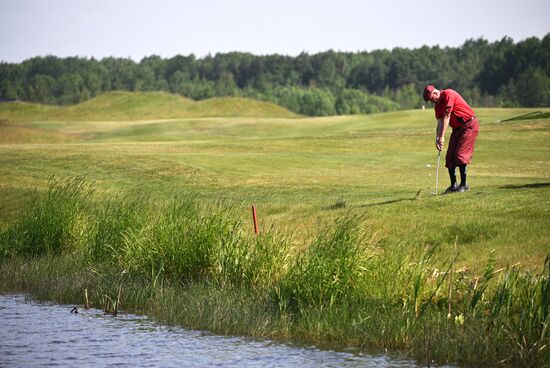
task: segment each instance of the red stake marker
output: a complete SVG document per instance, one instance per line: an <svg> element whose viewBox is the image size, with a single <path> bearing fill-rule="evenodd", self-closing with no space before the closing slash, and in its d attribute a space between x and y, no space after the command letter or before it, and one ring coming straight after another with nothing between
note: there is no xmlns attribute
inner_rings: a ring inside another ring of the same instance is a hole
<svg viewBox="0 0 550 368"><path fill-rule="evenodd" d="M259 233L257 218L256 207L253 203L252 207L252 211L254 226L254 230L256 235L260 234Z"/></svg>

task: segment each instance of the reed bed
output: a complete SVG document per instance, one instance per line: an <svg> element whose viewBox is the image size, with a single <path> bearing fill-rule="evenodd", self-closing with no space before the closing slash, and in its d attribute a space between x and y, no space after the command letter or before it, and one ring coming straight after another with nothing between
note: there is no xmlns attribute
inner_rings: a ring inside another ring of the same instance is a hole
<svg viewBox="0 0 550 368"><path fill-rule="evenodd" d="M378 240L373 230L366 226L364 215L349 212L318 231L310 245L297 248L291 236L267 228L258 237L244 230L238 207L215 203L201 203L192 195L175 194L170 200L159 201L148 197L137 198L119 197L105 200L94 194L93 185L80 178L51 178L48 192L33 195L28 205L0 230L0 277L2 289L28 291L37 297L84 305L84 295L89 295L91 305L115 314L120 309L145 313L162 321L216 332L350 346L366 349L386 349L404 351L421 361L449 362L468 365L544 367L549 362L550 256L546 259L539 272L529 273L512 266L496 270L494 257L488 257L483 275L474 275L454 263L459 253L451 254L447 260L435 259L433 245L393 244Z"/></svg>

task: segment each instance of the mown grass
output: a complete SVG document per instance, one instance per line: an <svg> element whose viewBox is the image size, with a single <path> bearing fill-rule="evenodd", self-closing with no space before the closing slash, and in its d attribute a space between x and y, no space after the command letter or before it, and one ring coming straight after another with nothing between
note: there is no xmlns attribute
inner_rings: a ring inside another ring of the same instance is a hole
<svg viewBox="0 0 550 368"><path fill-rule="evenodd" d="M167 321L219 332L406 350L424 360L428 351L439 360L495 363L505 359L508 365L537 365L548 353L532 335L524 338L518 331L527 331L520 318L523 308L533 315L535 308L520 303L548 305L543 285L545 258L549 254L550 182L547 166L550 156L550 123L548 119L500 123L504 119L531 111L524 109L475 109L482 125L473 162L469 168L471 192L455 196L431 196L435 182L434 120L432 111L405 111L383 114L323 118L235 117L204 117L165 120L162 110L150 109L151 119L143 120L132 111L141 103L127 101L128 106L115 105L121 121L107 120L100 108L56 116L42 114L43 106L26 106L8 125L32 131L32 139L0 129L0 226L3 241L2 288L24 289L63 301L81 301L84 287L89 289L96 306L103 306L106 298L115 299L121 278L124 284L122 307L137 309ZM514 295L498 318L488 311L495 295ZM473 281L483 279L489 264L496 272L483 293L474 298ZM256 203L263 236L253 238L249 204ZM53 174L56 178L85 177L81 182L63 181L52 187L49 183ZM451 318L447 319L447 298L452 269ZM500 282L522 286L498 293ZM440 192L447 182L444 168L440 169ZM79 206L53 204L78 201ZM316 284L299 283L315 277ZM475 309L468 305L479 296ZM29 205L35 198L42 207ZM156 101L162 107L170 101Z"/></svg>
<svg viewBox="0 0 550 368"><path fill-rule="evenodd" d="M168 198L174 190L193 192L202 200L209 202L223 197L233 205L257 203L261 225L295 233L303 241L308 240L318 223L329 222L333 216L349 210L369 213L368 221L377 231L379 236L395 242L405 240L411 244L438 244L440 254L448 252L457 234L462 251L458 263L480 272L488 255L495 248L498 266L519 262L527 269L537 269L548 252L550 205L550 179L545 165L550 158L549 120L506 123L495 123L501 118L520 114L525 110L477 109L481 119L481 130L473 162L468 169L473 192L459 197L433 197L436 155L431 143L433 139L433 112L411 111L363 116L304 119L207 118L167 121L77 122L34 121L19 124L35 131L69 135L72 142L51 144L45 142L0 144L0 188L3 209L7 217L19 207L27 192L37 187L44 189L51 174L62 177L80 175L95 181L97 190L104 195L150 193ZM448 180L443 166L440 171L440 190L444 190ZM248 211L241 211L243 221L250 223Z"/></svg>
<svg viewBox="0 0 550 368"><path fill-rule="evenodd" d="M4 290L24 290L44 298L84 303L85 289L95 306L110 312L119 308L147 313L163 321L217 332L363 347L406 350L421 361L429 359L472 364L541 367L549 360L550 256L538 272L526 273L515 267L495 270L495 260L490 256L482 274L476 277L456 264L458 249L445 260L435 259L436 245L412 250L403 245L378 241L363 217L349 213L338 217L316 234L303 252L292 246L292 238L271 229L256 237L245 230L236 209L222 202L206 205L189 195L174 195L170 200L158 201L146 196L138 199L112 198L107 201L97 198L92 186L81 178L67 179L52 178L47 192L37 196L5 226L0 235L0 277Z"/></svg>

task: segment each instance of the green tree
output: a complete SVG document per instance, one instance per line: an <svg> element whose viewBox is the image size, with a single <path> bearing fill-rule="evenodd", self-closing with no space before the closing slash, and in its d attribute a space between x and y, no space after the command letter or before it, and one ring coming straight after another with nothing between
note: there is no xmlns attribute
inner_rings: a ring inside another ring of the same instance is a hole
<svg viewBox="0 0 550 368"><path fill-rule="evenodd" d="M38 74L33 76L27 85L27 97L33 101L44 103L50 103L54 102L53 98L53 94L55 83L55 79L47 75Z"/></svg>
<svg viewBox="0 0 550 368"><path fill-rule="evenodd" d="M155 73L149 67L145 66L141 66L139 71L138 76L133 82L133 91L152 91L157 90Z"/></svg>
<svg viewBox="0 0 550 368"><path fill-rule="evenodd" d="M540 68L531 68L520 74L515 82L515 94L520 104L526 107L535 107L550 106L550 77Z"/></svg>
<svg viewBox="0 0 550 368"><path fill-rule="evenodd" d="M304 114L312 116L327 116L336 114L335 99L334 95L328 90L321 89L315 88L308 88L303 91L300 101L301 105L299 110Z"/></svg>
<svg viewBox="0 0 550 368"><path fill-rule="evenodd" d="M77 74L64 74L59 78L57 85L58 90L57 95L57 102L64 105L69 104L75 104L81 102L81 95L83 86L84 86L82 78Z"/></svg>
<svg viewBox="0 0 550 368"><path fill-rule="evenodd" d="M190 80L194 79L198 77L198 63L193 53L188 56L177 55L172 58L167 60L164 70L164 79L170 82L173 78L173 75L178 71L188 75ZM169 87L172 88L172 86Z"/></svg>
<svg viewBox="0 0 550 368"><path fill-rule="evenodd" d="M178 70L170 76L171 78L169 83L171 92L179 94L188 97L192 96L193 83L188 73L184 71Z"/></svg>
<svg viewBox="0 0 550 368"><path fill-rule="evenodd" d="M103 83L102 80L102 76L99 75L92 72L91 72L84 75L84 83L89 91L91 97L95 97L96 96L102 92Z"/></svg>
<svg viewBox="0 0 550 368"><path fill-rule="evenodd" d="M229 72L222 72L215 84L215 94L219 96L233 96L238 94L238 88L234 78L233 74Z"/></svg>
<svg viewBox="0 0 550 368"><path fill-rule="evenodd" d="M460 47L425 46L415 49L395 48L391 50L377 50L369 52L347 53L329 51L311 55L306 53L293 57L274 54L259 56L241 52L220 53L197 59L193 54L164 59L156 55L145 57L138 63L128 59L109 57L100 61L78 57L60 58L53 56L31 58L19 64L0 63L0 97L48 103L76 103L110 90L142 91L169 91L197 99L229 95L244 95L275 102L302 114L323 115L327 114L381 111L395 108L394 104L388 103L388 98L397 101L402 108L418 107L421 90L425 84L432 83L440 87L458 89L472 104L507 106L547 104L547 81L550 76L550 33L542 39L533 37L517 43L509 38L490 43L483 39L468 40ZM537 93L528 90L527 85L535 85Z"/></svg>
<svg viewBox="0 0 550 368"><path fill-rule="evenodd" d="M402 109L409 109L416 108L420 107L423 103L420 93L416 88L414 83L410 83L399 88L392 93L391 100L395 101Z"/></svg>
<svg viewBox="0 0 550 368"><path fill-rule="evenodd" d="M195 78L193 81L193 88L191 92L192 93L189 97L196 100L201 100L213 97L215 96L215 83L204 78Z"/></svg>

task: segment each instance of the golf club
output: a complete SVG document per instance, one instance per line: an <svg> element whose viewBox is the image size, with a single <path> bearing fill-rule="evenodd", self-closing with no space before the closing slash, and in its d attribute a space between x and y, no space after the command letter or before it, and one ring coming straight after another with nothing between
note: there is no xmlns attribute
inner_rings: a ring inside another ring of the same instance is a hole
<svg viewBox="0 0 550 368"><path fill-rule="evenodd" d="M438 154L437 160L436 173L436 180L435 191L431 194L436 195L437 195L438 191L438 174L439 170L440 158L441 151L439 149Z"/></svg>

